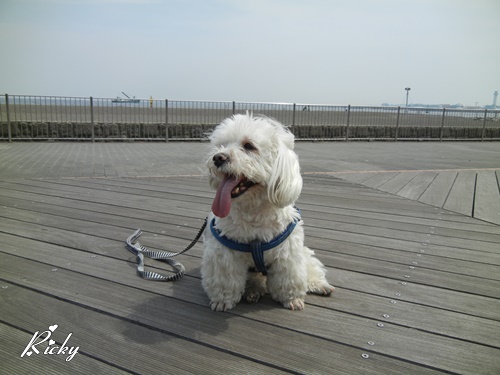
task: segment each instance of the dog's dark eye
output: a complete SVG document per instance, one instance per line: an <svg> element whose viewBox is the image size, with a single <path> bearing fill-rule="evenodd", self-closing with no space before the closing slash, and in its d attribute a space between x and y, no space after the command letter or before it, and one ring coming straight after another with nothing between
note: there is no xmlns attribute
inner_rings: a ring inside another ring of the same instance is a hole
<svg viewBox="0 0 500 375"><path fill-rule="evenodd" d="M244 149L248 151L253 151L257 150L255 146L251 143L249 142L247 142L243 144Z"/></svg>

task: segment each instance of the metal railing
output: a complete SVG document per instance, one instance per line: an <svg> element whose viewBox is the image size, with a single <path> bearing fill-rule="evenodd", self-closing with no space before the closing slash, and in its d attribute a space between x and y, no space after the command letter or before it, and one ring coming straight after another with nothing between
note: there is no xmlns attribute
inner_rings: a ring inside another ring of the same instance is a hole
<svg viewBox="0 0 500 375"><path fill-rule="evenodd" d="M290 127L297 139L301 140L406 139L500 139L500 110L440 108L421 108L377 106L325 105L289 103L253 103L229 101L225 102L185 101L159 99L119 99L84 97L67 97L12 95L6 94L0 98L0 140L136 140L203 140L213 127L231 115L248 111L271 117Z"/></svg>

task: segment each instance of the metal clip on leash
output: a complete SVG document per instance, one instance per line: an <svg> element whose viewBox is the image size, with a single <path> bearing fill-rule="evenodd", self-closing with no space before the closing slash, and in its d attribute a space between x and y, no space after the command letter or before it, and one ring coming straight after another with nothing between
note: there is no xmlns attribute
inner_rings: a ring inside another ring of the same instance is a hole
<svg viewBox="0 0 500 375"><path fill-rule="evenodd" d="M200 238L207 225L207 217L204 222L198 233L192 242L183 250L179 252L155 251L150 250L146 247L141 245L137 240L143 232L140 229L136 230L132 235L127 238L126 243L126 248L131 252L137 256L137 262L138 264L137 271L144 279L158 281L174 281L182 278L185 272L185 267L173 258L186 252L192 248ZM165 276L153 271L146 271L144 265L144 257L150 258L152 259L165 261L175 269L176 273L170 276Z"/></svg>

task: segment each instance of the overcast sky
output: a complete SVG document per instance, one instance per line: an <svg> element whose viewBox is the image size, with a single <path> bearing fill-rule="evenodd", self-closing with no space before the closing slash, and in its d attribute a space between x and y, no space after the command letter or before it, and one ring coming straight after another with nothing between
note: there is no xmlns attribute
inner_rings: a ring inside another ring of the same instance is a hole
<svg viewBox="0 0 500 375"><path fill-rule="evenodd" d="M116 97L123 91L139 98L164 98L182 100L285 102L329 104L377 105L386 102L398 105L405 102L405 87L411 87L409 103L483 105L492 103L494 90L500 90L500 0L187 0L0 0L0 93L38 95Z"/></svg>

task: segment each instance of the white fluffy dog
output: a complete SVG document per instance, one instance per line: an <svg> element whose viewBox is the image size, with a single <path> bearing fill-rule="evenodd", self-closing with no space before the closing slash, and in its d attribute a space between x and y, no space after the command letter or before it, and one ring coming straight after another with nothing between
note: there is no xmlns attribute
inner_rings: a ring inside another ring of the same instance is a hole
<svg viewBox="0 0 500 375"><path fill-rule="evenodd" d="M201 270L203 287L209 297L212 310L223 311L233 308L244 295L247 302L257 302L262 295L268 293L286 308L293 310L303 310L306 293L328 295L335 289L326 281L324 266L304 244L304 234L299 211L293 206L303 187L298 158L294 151L294 136L281 124L268 118L248 114L234 116L222 122L210 135L212 150L207 161L210 185L217 191L209 218L209 226L204 234L204 251ZM240 249L235 251L227 242L254 248L255 253ZM262 250L267 244L273 248ZM257 268L260 272L251 272L252 268Z"/></svg>

